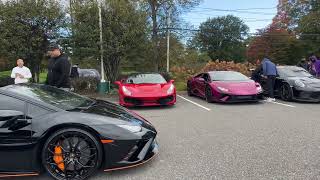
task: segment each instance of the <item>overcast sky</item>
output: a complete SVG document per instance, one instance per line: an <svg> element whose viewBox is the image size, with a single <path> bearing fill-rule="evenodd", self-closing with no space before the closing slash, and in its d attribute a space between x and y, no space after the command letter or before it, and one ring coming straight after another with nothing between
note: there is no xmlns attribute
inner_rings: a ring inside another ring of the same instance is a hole
<svg viewBox="0 0 320 180"><path fill-rule="evenodd" d="M231 14L242 18L245 23L249 26L250 32L254 32L258 29L264 28L272 22L272 18L276 15L277 11L276 7L279 0L263 0L265 1L259 0L203 0L203 3L189 12L182 15L184 20L197 28L200 24L202 22L206 21L208 18L213 17L221 16ZM228 12L223 10L229 10L246 11L246 13L242 12Z"/></svg>

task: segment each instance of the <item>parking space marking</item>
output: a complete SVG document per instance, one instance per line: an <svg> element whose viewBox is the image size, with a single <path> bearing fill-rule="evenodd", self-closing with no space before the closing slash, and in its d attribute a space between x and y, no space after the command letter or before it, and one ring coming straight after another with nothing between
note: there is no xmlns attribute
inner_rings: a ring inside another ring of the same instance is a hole
<svg viewBox="0 0 320 180"><path fill-rule="evenodd" d="M276 102L268 102L271 103L284 106L288 107L295 108L295 106L287 104ZM266 99L265 102L267 102Z"/></svg>
<svg viewBox="0 0 320 180"><path fill-rule="evenodd" d="M212 110L199 104L184 97L179 95L176 95L179 97L184 100L189 102L195 105L208 111L210 111Z"/></svg>

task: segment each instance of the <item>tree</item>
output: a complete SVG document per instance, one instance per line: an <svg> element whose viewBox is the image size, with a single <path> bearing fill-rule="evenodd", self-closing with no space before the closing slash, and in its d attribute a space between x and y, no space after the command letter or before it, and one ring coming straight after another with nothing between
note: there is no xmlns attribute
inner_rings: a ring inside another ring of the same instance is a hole
<svg viewBox="0 0 320 180"><path fill-rule="evenodd" d="M109 81L114 82L119 74L119 70L121 62L133 57L132 55L142 51L142 47L144 47L147 42L146 25L147 21L145 12L139 10L136 3L128 0L104 0L102 10L103 32L103 36L104 60L106 75ZM98 5L96 1L90 0L84 0L80 1L76 1L72 4L73 24L73 30L74 34L72 35L74 44L74 55L78 60L89 59L96 60L99 56L99 35L98 12Z"/></svg>
<svg viewBox="0 0 320 180"><path fill-rule="evenodd" d="M260 31L258 36L253 39L248 48L249 61L254 62L259 59L260 61L268 55L271 59L271 60L278 64L293 65L297 64L301 59L303 54L302 51L302 45L300 41L296 37L296 36L285 29L280 29L271 25L270 27Z"/></svg>
<svg viewBox="0 0 320 180"><path fill-rule="evenodd" d="M161 62L160 53L160 42L162 36L163 38L165 31L159 31L159 30L167 28L166 19L169 12L170 11L172 24L176 24L175 25L179 24L179 14L183 11L185 11L197 5L202 1L200 0L139 0L140 4L147 10L151 21L152 27L152 31L151 35L153 51L153 57L154 71L159 71L159 66Z"/></svg>
<svg viewBox="0 0 320 180"><path fill-rule="evenodd" d="M300 37L302 37L300 39L303 43L306 51L309 53L315 53L320 54L320 21L319 17L320 15L320 11L315 11L317 12L312 12L309 14L301 18L299 25L297 29Z"/></svg>
<svg viewBox="0 0 320 180"><path fill-rule="evenodd" d="M59 33L64 24L65 13L62 11L58 1L54 0L36 0L38 1L30 0L17 1L11 0L13 1L8 1L4 4L0 5L0 56L7 57L12 61L20 57L25 59L27 63L31 68L34 82L39 82L40 64L46 53L50 41L59 39Z"/></svg>
<svg viewBox="0 0 320 180"><path fill-rule="evenodd" d="M245 61L245 45L244 40L249 30L248 26L244 24L244 23L240 18L230 15L226 16L209 19L200 25L200 32L196 34L195 40L192 41L199 45L199 49L203 52L207 52L209 56L213 59L217 59L239 61Z"/></svg>

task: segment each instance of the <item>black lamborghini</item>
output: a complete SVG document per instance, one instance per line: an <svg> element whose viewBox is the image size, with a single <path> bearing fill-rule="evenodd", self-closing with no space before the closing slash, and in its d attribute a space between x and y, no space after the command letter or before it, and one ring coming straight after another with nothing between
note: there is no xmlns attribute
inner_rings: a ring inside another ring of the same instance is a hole
<svg viewBox="0 0 320 180"><path fill-rule="evenodd" d="M158 146L156 140L157 131L149 122L140 116L122 107L106 101L91 99L72 93L49 86L33 84L27 84L23 85L12 85L0 88L0 177L27 176L34 176L39 174L45 170L54 178L60 180L84 179L90 177L96 170L112 171L136 166L151 160L158 151Z"/></svg>
<svg viewBox="0 0 320 180"><path fill-rule="evenodd" d="M275 89L275 94L283 100L288 101L292 101L292 100L296 101L311 102L320 102L320 80L314 77L308 72L304 69L300 67L292 66L277 66L278 73L278 77L276 78ZM261 83L266 93L268 92L267 86L265 80L261 80Z"/></svg>

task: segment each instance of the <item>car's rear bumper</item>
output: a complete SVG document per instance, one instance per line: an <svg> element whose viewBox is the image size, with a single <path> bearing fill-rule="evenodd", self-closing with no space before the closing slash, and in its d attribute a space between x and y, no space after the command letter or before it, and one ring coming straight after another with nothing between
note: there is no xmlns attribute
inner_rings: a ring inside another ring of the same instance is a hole
<svg viewBox="0 0 320 180"><path fill-rule="evenodd" d="M174 94L172 95L160 97L120 97L120 101L119 104L123 106L129 107L136 106L159 106L174 105L176 102L176 95Z"/></svg>

